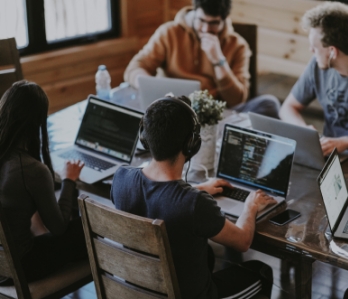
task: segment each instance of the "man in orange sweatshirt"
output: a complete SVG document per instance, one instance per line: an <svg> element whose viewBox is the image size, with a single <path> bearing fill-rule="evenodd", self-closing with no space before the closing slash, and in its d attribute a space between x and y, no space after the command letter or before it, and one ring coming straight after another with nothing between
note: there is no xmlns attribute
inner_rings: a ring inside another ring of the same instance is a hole
<svg viewBox="0 0 348 299"><path fill-rule="evenodd" d="M248 97L249 81L250 75L248 71L251 52L247 43L240 35L234 32L231 21L228 16L231 8L231 0L193 0L194 7L185 7L178 12L174 21L167 22L159 27L141 51L133 57L124 74L124 79L138 89L138 76L155 76L159 67L167 77L197 80L201 82L202 90L207 89L215 98L226 101L228 106L233 108L239 112L251 111L271 116L278 117L279 103L275 97L268 95L258 97L245 103Z"/></svg>

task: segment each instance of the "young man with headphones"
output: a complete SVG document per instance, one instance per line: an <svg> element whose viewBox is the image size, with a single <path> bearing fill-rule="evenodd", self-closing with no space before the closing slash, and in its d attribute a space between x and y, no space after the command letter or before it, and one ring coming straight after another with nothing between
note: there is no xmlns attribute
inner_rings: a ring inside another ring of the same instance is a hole
<svg viewBox="0 0 348 299"><path fill-rule="evenodd" d="M235 224L226 219L211 195L222 192L222 187L232 187L226 180L215 179L199 185L194 188L181 179L184 165L190 158L198 152L201 144L200 133L200 124L186 97L167 97L155 101L147 110L140 124L140 139L144 146L150 150L153 158L147 167L142 169L129 166L121 167L115 174L111 192L111 198L117 209L153 219L163 219L165 223L169 239L176 272L181 292L182 298L228 298L232 295L241 294L232 298L250 298L260 292L270 297L273 279L271 268L259 261L251 261L213 273L208 239L233 248L239 251L246 251L251 244L255 229L255 215L266 206L276 201L260 190L251 194L246 201L244 212Z"/></svg>
<svg viewBox="0 0 348 299"><path fill-rule="evenodd" d="M321 143L323 154L327 157L336 146L338 152L342 152L348 149L348 5L336 2L330 2L320 5L306 12L302 20L305 29L309 29L309 37L310 49L314 55L306 69L292 89L282 106L280 112L280 118L288 122L303 126L307 126L300 113L307 106L316 99L318 99L323 109L325 118L324 135L321 139Z"/></svg>

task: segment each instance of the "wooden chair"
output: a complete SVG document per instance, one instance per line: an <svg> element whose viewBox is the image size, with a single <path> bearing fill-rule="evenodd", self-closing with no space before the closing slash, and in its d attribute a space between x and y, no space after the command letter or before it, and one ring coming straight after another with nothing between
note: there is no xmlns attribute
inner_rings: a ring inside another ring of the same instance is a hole
<svg viewBox="0 0 348 299"><path fill-rule="evenodd" d="M252 56L250 58L249 72L251 77L250 76L249 98L250 99L257 96L257 25L251 24L233 23L234 30L244 38L247 42L252 52Z"/></svg>
<svg viewBox="0 0 348 299"><path fill-rule="evenodd" d="M14 282L14 286L0 286L0 299L16 298L23 299L35 299L48 298L52 299L56 298L60 298L78 289L92 280L91 270L88 261L77 262L69 265L57 272L52 274L45 278L28 284L25 277L16 248L14 245L1 204L0 205L0 275L3 276L12 278Z"/></svg>
<svg viewBox="0 0 348 299"><path fill-rule="evenodd" d="M153 220L117 210L113 207L108 207L91 199L86 195L82 194L79 198L79 205L82 217L90 262L98 298L121 298L125 299L134 298L140 299L165 298L180 299L179 289L170 250L169 243L163 220Z"/></svg>
<svg viewBox="0 0 348 299"><path fill-rule="evenodd" d="M19 57L19 53L17 49L16 44L15 38L6 39L0 40L0 51L1 55L0 56L0 99L4 92L15 82L23 79L23 76Z"/></svg>

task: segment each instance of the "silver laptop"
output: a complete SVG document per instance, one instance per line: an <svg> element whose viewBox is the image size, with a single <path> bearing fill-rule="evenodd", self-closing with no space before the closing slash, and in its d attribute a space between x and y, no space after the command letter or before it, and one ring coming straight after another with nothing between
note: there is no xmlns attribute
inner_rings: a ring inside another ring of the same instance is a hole
<svg viewBox="0 0 348 299"><path fill-rule="evenodd" d="M294 163L306 166L312 168L316 169L321 170L325 163L320 143L320 138L318 132L312 129L287 123L283 121L265 116L249 112L249 116L252 126L254 129L282 136L292 139L296 140L297 144L296 149L294 160Z"/></svg>
<svg viewBox="0 0 348 299"><path fill-rule="evenodd" d="M85 163L80 175L80 180L87 183L91 184L103 179L114 174L118 167L130 164L135 151L138 138L139 123L143 113L99 99L94 96L89 96L87 106L76 137L74 145L65 149L53 152L51 156L54 169L58 173L63 168L65 160L72 159L79 159Z"/></svg>
<svg viewBox="0 0 348 299"><path fill-rule="evenodd" d="M138 78L139 88L139 98L141 103L140 107L142 111L145 111L148 106L155 100L163 97L168 93L173 93L174 96L180 96L184 95L187 96L197 90L201 90L201 85L199 81L194 80L178 79L158 77L148 76L142 76Z"/></svg>
<svg viewBox="0 0 348 299"><path fill-rule="evenodd" d="M235 217L239 217L243 210L245 200L249 193L258 189L264 190L268 194L276 199L277 204L269 206L257 214L257 219L259 219L284 202L288 193L289 182L295 149L297 141L271 134L226 124L224 130L217 172L217 177L228 180L235 188L224 188L224 192L220 195L216 197L217 203L225 214L231 215Z"/></svg>
<svg viewBox="0 0 348 299"><path fill-rule="evenodd" d="M328 218L329 226L334 237L348 239L348 211L347 207L348 201L348 193L339 157L335 148L331 154L317 179Z"/></svg>

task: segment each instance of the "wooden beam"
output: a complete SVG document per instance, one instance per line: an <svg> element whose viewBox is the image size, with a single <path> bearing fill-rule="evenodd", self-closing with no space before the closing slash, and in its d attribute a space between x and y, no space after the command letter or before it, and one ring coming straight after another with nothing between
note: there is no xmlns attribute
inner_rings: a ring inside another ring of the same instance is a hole
<svg viewBox="0 0 348 299"><path fill-rule="evenodd" d="M111 76L111 82L112 86L118 86L123 80L123 73L127 65L131 59L138 50L139 46L138 38L132 37L109 40L89 45L68 48L63 50L53 51L21 58L22 65L24 76L27 80L33 81L39 84L47 94L50 100L50 105L49 114L72 104L87 98L88 94L95 93L95 85L94 78L98 65L103 64L107 65L109 71Z"/></svg>
<svg viewBox="0 0 348 299"><path fill-rule="evenodd" d="M48 68L43 70L39 72L31 72L26 74L26 79L36 82L40 82L40 84L48 84L52 82L62 81L77 78L81 76L90 75L95 75L98 65L102 64L106 65L109 71L116 69L125 69L132 58L136 52L134 50L127 53L123 53L113 56L103 56L97 57L81 62L74 64L57 64L57 67Z"/></svg>
<svg viewBox="0 0 348 299"><path fill-rule="evenodd" d="M137 9L136 8L137 1L121 0L120 4L121 22L121 36L126 37L135 36L137 31L136 28L136 24L135 19L136 21L136 14L133 12Z"/></svg>
<svg viewBox="0 0 348 299"><path fill-rule="evenodd" d="M308 0L304 1L294 0L289 1L287 0L267 0L263 1L251 0L235 0L233 3L233 7L231 15L234 22L255 23L260 27L282 31L290 33L299 34L306 36L308 34L302 29L301 20L304 13L308 10L316 6L320 3L324 3L321 1L312 1Z"/></svg>
<svg viewBox="0 0 348 299"><path fill-rule="evenodd" d="M86 99L89 94L95 94L95 79L94 74L59 82L55 84L53 83L45 85L42 85L42 87L47 94L50 101L49 114L53 113L75 103ZM117 70L111 70L110 74L112 78L112 85L117 86L123 81L123 77L124 69L119 69Z"/></svg>
<svg viewBox="0 0 348 299"><path fill-rule="evenodd" d="M79 63L83 63L89 60L107 56L115 56L129 52L136 51L138 48L138 40L135 36L130 38L123 38L104 41L88 45L66 48L66 49L47 52L45 53L28 56L21 58L21 62L24 75L26 77L30 74L52 69L66 65L73 65Z"/></svg>
<svg viewBox="0 0 348 299"><path fill-rule="evenodd" d="M233 10L241 4L248 5L248 7L258 6L267 7L272 10L277 10L291 12L295 12L301 14L302 14L306 11L318 5L319 4L324 2L325 1L301 0L261 0L263 1L255 0L233 0Z"/></svg>
<svg viewBox="0 0 348 299"><path fill-rule="evenodd" d="M247 3L242 2L235 5L232 11L232 19L234 22L247 23L253 23L257 25L262 28L265 28L277 30L290 33L306 35L306 33L302 30L300 22L303 13L300 13L283 10L277 10L266 6L260 5L251 5Z"/></svg>

